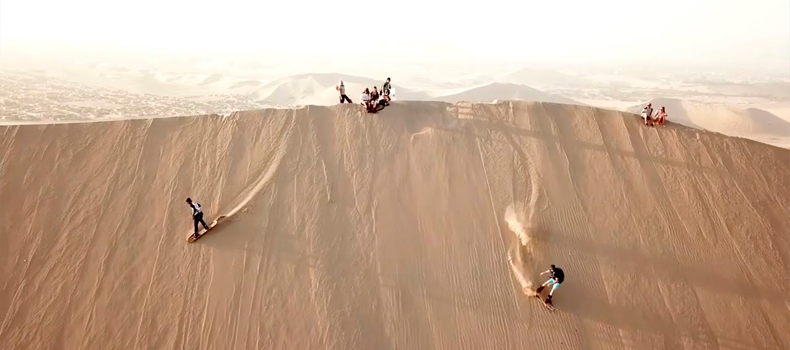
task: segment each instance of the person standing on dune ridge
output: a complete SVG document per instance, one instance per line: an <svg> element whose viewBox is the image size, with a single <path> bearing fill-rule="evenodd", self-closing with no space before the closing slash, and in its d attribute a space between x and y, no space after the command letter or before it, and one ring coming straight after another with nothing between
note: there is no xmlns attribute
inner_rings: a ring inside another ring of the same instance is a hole
<svg viewBox="0 0 790 350"><path fill-rule="evenodd" d="M203 219L203 215L202 208L199 203L191 201L191 198L187 198L186 201L190 207L192 211L192 215L194 223L194 237L198 239L198 223L201 223L204 228L208 231L209 227Z"/></svg>
<svg viewBox="0 0 790 350"><path fill-rule="evenodd" d="M389 96L390 94L391 86L390 81L392 80L388 77L382 87L382 94L385 96Z"/></svg>
<svg viewBox="0 0 790 350"><path fill-rule="evenodd" d="M341 79L340 84L336 89L339 91L340 95L340 102L341 104L345 102L346 101L348 101L348 103L353 103L350 98L346 95L345 88L343 81Z"/></svg>

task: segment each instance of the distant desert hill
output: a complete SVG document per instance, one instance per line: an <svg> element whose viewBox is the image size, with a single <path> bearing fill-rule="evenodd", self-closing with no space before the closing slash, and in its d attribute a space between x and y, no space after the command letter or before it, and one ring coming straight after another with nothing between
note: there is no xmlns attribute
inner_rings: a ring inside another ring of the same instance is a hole
<svg viewBox="0 0 790 350"><path fill-rule="evenodd" d="M540 87L580 87L585 86L590 83L583 77L557 71L552 69L532 68L523 68L511 73L510 73L499 79L501 82Z"/></svg>
<svg viewBox="0 0 790 350"><path fill-rule="evenodd" d="M674 124L646 129L632 113L563 104L522 102L488 104L397 101L373 116L357 104L249 111L234 114L85 123L0 126L0 349L535 349L701 349L790 350L790 150ZM551 263L565 269L565 282L554 294L555 312L548 311L532 293ZM201 204L209 223L222 214L227 218L198 242L186 243L193 228L186 196Z"/></svg>
<svg viewBox="0 0 790 350"><path fill-rule="evenodd" d="M669 121L692 127L720 133L731 136L750 138L763 141L766 137L773 138L790 136L790 123L767 111L753 108L745 109L739 109L722 105L665 98L650 100L656 112L662 106L666 107ZM634 113L639 113L644 105L631 106L628 111Z"/></svg>
<svg viewBox="0 0 790 350"><path fill-rule="evenodd" d="M763 82L751 82L753 83L733 81L706 79L699 78L697 79L688 79L680 81L684 84L703 87L705 91L712 93L728 95L758 97L766 98L778 101L786 101L790 100L790 82L785 81Z"/></svg>
<svg viewBox="0 0 790 350"><path fill-rule="evenodd" d="M545 102L578 105L585 105L585 104L563 96L551 94L523 85L504 83L491 83L491 84L469 89L459 93L435 98L436 100L454 103L462 101L471 102L489 102L495 100L502 101L507 100L522 101Z"/></svg>
<svg viewBox="0 0 790 350"><path fill-rule="evenodd" d="M254 90L249 94L252 98L269 101L283 105L331 105L339 103L339 93L335 88L342 80L346 88L346 94L355 103L360 103L359 98L365 88L372 90L374 86L381 88L386 79L376 80L363 77L340 74L302 74L279 79ZM414 91L399 86L396 79L392 82L395 100L425 100L430 98L426 93Z"/></svg>
<svg viewBox="0 0 790 350"><path fill-rule="evenodd" d="M261 82L256 80L242 80L244 81L239 81L230 85L227 89L232 90L237 89L245 87L257 87L261 85Z"/></svg>
<svg viewBox="0 0 790 350"><path fill-rule="evenodd" d="M247 78L239 78L220 73L203 74L193 73L181 73L163 70L143 69L136 69L120 66L97 65L83 66L68 69L36 72L28 75L38 75L93 86L116 89L137 93L173 97L188 97L224 94L240 94L248 92L261 83Z"/></svg>

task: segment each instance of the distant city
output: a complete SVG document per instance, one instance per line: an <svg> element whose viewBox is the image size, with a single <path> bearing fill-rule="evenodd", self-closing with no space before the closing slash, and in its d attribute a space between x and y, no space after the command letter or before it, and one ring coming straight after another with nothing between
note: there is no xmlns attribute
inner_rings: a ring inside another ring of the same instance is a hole
<svg viewBox="0 0 790 350"><path fill-rule="evenodd" d="M129 91L87 85L25 72L0 72L0 118L4 121L50 121L73 120L117 119L149 117L184 116L207 114L228 114L234 111L276 107L276 105L262 101L253 101L241 95L212 95L189 98L127 92Z"/></svg>

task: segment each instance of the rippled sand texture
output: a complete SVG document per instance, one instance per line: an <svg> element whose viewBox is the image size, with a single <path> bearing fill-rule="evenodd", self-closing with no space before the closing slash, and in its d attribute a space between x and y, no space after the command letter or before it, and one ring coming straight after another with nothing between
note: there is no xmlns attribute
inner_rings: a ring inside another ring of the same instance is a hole
<svg viewBox="0 0 790 350"><path fill-rule="evenodd" d="M790 150L676 125L647 129L634 114L566 105L539 103L453 104L426 102L396 103L374 116L355 105L247 112L225 118L211 116L73 124L0 126L0 349L631 349L790 349L790 194ZM566 281L553 297L557 311L550 312L521 288L544 281L537 274L553 263L565 269ZM186 243L192 228L186 196L203 204L209 222L223 213L229 217L199 241Z"/></svg>

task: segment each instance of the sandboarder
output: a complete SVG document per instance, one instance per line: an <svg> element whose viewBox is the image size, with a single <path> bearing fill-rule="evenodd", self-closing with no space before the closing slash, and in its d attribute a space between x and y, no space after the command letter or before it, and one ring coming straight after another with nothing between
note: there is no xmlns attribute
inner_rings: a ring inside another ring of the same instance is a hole
<svg viewBox="0 0 790 350"><path fill-rule="evenodd" d="M186 201L190 207L192 211L192 215L194 222L194 237L198 239L198 223L201 223L208 232L209 227L203 219L203 215L202 208L199 203L191 201L191 198L187 198Z"/></svg>
<svg viewBox="0 0 790 350"><path fill-rule="evenodd" d="M540 275L549 274L551 278L545 282L535 290L538 297L544 288L548 286L552 287L547 298L546 297L545 303L550 306L552 306L552 298L553 292L559 288L561 284L564 280L564 273L562 269L556 267L552 264L550 269L541 273Z"/></svg>

